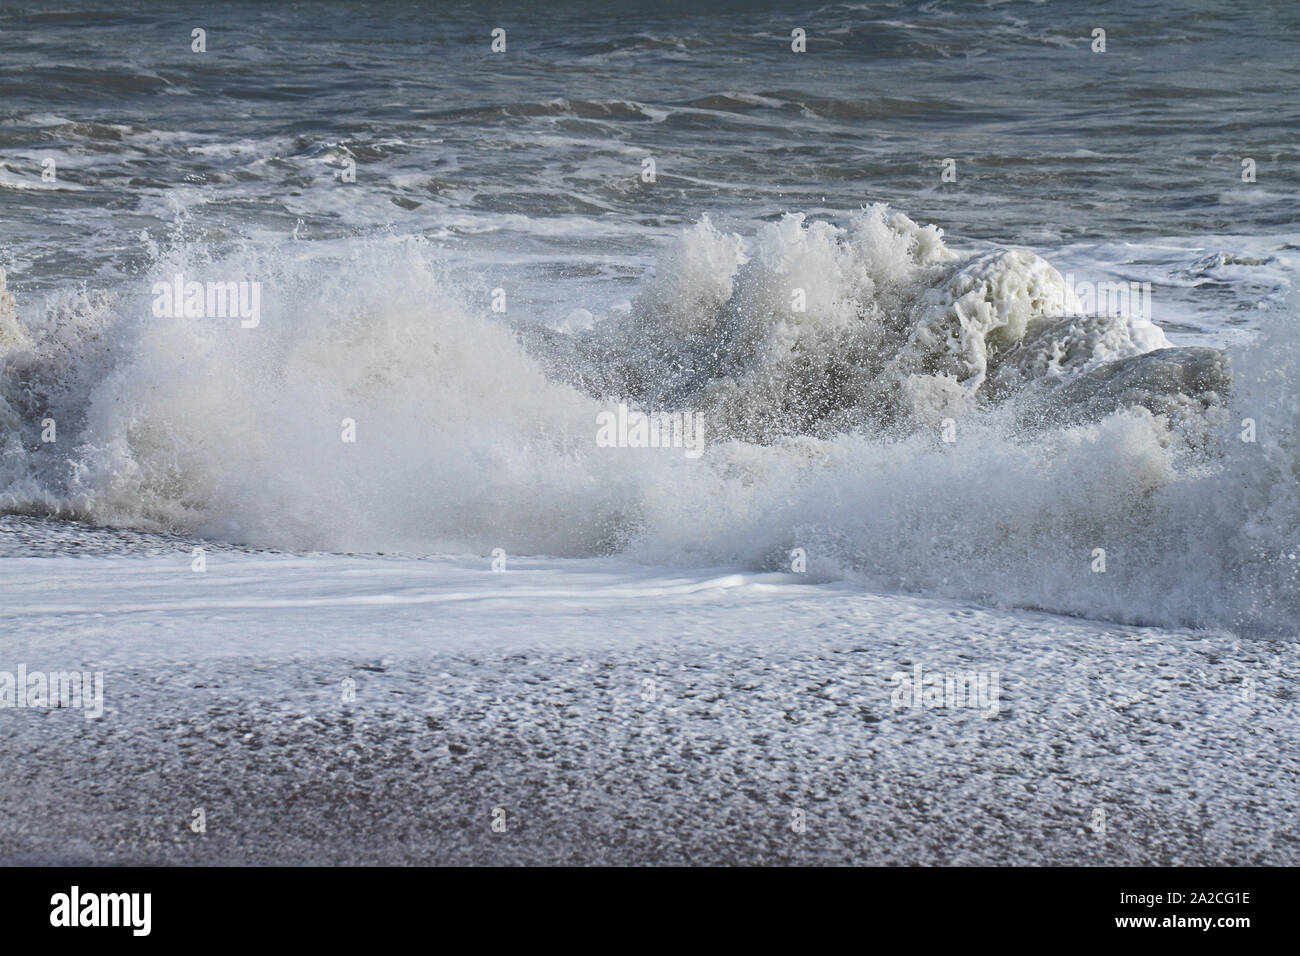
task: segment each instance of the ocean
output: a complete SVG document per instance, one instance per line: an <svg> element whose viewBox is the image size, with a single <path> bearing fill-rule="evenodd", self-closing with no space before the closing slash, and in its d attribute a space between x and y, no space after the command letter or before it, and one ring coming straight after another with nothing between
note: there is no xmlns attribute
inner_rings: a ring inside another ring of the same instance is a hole
<svg viewBox="0 0 1300 956"><path fill-rule="evenodd" d="M5 800L52 807L66 840L0 822L0 860L33 862L1296 862L1296 842L1283 823L1296 789L1295 639L1300 631L1300 299L1299 5L929 1L857 4L43 3L0 9L0 652L26 668L105 673L103 718L0 706L9 754L34 768ZM104 784L118 800L93 801L51 754L72 752L91 763L133 753L150 785ZM980 675L981 704L897 695L915 670ZM219 809L205 843L187 841L189 803ZM792 811L809 813L822 840L793 841ZM409 824L421 801L441 808L442 826ZM519 827L492 843L496 806ZM375 774L394 796L361 798Z"/></svg>

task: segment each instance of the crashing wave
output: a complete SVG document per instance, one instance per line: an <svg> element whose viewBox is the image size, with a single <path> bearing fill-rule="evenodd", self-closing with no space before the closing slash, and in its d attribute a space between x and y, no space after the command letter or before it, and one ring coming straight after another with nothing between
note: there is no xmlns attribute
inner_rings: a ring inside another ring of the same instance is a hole
<svg viewBox="0 0 1300 956"><path fill-rule="evenodd" d="M584 556L612 553L664 564L776 568L794 547L806 552L809 579L850 578L870 587L985 600L1139 623L1192 624L1294 634L1300 615L1300 465L1295 454L1300 341L1286 316L1262 313L1262 343L1235 353L1171 347L1159 330L1135 315L1081 315L1061 274L1031 251L1005 248L966 258L948 249L939 230L874 206L838 226L789 215L746 240L703 222L685 231L628 311L558 332L529 321L513 327L477 307L440 273L436 249L421 240L354 240L317 250L246 248L214 263L173 248L135 285L110 294L64 296L25 324L0 290L0 508L132 527L179 530L248 545L343 551L490 550ZM198 280L256 276L264 281L260 324L152 316L148 288L179 273ZM697 460L676 449L601 447L597 423L613 402L700 415L709 446ZM355 424L356 443L339 440L342 420ZM1092 568L1099 548L1109 558L1105 574ZM57 441L45 441L45 421L57 422Z"/></svg>
<svg viewBox="0 0 1300 956"><path fill-rule="evenodd" d="M845 229L792 214L762 231L750 256L739 237L723 235L706 220L689 231L627 315L603 322L558 346L554 337L539 348L553 370L591 393L625 395L648 405L690 406L706 414L717 438L762 442L799 433L824 437L864 428L900 437L1032 391L1031 403L1058 410L1043 416L1058 421L1065 406L1117 409L1126 403L1178 415L1184 405L1206 408L1225 399L1226 371L1157 379L1156 371L1189 355L1183 350L1160 364L1136 357L1170 347L1161 330L1138 316L1081 313L1074 291L1052 265L1029 251L1002 248L963 262L945 246L938 228L920 226L904 215L874 205L854 215ZM1147 368L1147 394L1126 400L1110 373L1131 381L1145 376L1134 367ZM1086 374L1097 393L1116 399L1081 402L1071 384ZM1041 418L1026 407L1025 422Z"/></svg>

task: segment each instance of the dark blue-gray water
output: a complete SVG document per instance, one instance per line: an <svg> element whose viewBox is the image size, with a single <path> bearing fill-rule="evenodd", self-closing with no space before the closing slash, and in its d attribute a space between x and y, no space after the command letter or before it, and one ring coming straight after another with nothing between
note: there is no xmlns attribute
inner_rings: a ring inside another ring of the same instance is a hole
<svg viewBox="0 0 1300 956"><path fill-rule="evenodd" d="M1299 211L1300 3L1276 0L1241 6L1207 2L1040 3L894 2L859 4L690 3L426 4L380 3L39 3L0 9L0 250L18 287L129 269L144 255L138 236L174 223L178 209L203 208L191 227L211 242L252 231L317 238L381 228L424 234L465 253L505 257L541 279L638 277L655 238L705 213L739 227L791 211L834 218L866 201L885 201L960 238L1036 246L1213 234L1260 236L1291 232ZM40 188L44 159L56 161L60 188ZM338 178L348 158L355 161L357 183L346 187ZM1255 159L1257 183L1242 183L1242 158ZM957 182L941 183L942 161L956 159ZM191 52L193 29L206 30L206 53ZM657 164L653 187L640 181L645 158ZM495 28L506 30L506 52L490 51ZM1106 52L1092 52L1094 27L1106 30ZM806 53L791 50L795 28L806 31Z"/></svg>

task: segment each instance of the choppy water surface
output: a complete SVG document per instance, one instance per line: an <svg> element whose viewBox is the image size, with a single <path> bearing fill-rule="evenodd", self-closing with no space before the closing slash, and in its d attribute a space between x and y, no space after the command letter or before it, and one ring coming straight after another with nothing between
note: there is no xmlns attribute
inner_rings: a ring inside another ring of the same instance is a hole
<svg viewBox="0 0 1300 956"><path fill-rule="evenodd" d="M816 572L878 587L1011 603L1131 621L1287 629L1297 612L1296 334L1289 297L1300 258L1296 4L1122 3L1083 12L1071 4L930 2L824 6L591 4L530 12L524 5L118 4L109 12L74 3L0 9L0 422L0 502L7 511L301 550L519 552L769 568L795 545L810 551ZM703 413L711 445L703 461L611 453L591 441L596 413L614 398ZM158 319L149 306L155 282L188 279L261 283L259 327L204 319ZM1075 280L1150 283L1149 308L1101 317L1069 308ZM357 421L362 439L340 454L341 419ZM1098 547L1112 559L1106 577L1084 571ZM506 316L490 312L492 289L506 292ZM947 420L961 425L955 443L936 438ZM793 29L806 30L807 52L791 51ZM1106 29L1106 52L1092 52L1093 29ZM206 30L206 53L191 50L193 29ZM491 52L493 29L505 30L506 52Z"/></svg>

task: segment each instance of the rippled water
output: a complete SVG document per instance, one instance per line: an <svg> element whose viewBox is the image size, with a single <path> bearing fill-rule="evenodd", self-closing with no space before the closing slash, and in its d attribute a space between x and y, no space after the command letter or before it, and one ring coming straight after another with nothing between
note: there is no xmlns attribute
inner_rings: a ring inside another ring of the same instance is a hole
<svg viewBox="0 0 1300 956"><path fill-rule="evenodd" d="M1060 3L686 4L566 4L540 12L534 4L175 4L121 3L99 11L77 2L0 9L0 245L12 286L38 287L134 270L146 254L137 237L171 230L184 209L203 213L186 221L191 234L213 242L261 233L320 238L379 228L421 233L481 265L487 256L528 289L540 310L564 312L578 286L601 301L637 279L655 253L652 240L705 213L740 227L794 210L834 219L865 201L887 201L961 239L1051 247L1223 234L1258 238L1294 232L1300 201L1297 154L1300 5L1280 0L1240 9L1216 3L1125 2L1084 10ZM1240 160L1256 159L1258 183L1242 184ZM939 181L944 158L957 159L957 183ZM58 163L58 185L40 182L44 159ZM1108 29L1105 54L1090 50L1094 27ZM191 30L206 29L207 53L191 52ZM506 29L506 53L491 53L491 30ZM348 157L358 164L355 185L337 178ZM790 51L795 27L807 31L807 53ZM653 187L639 180L647 156L657 163Z"/></svg>

